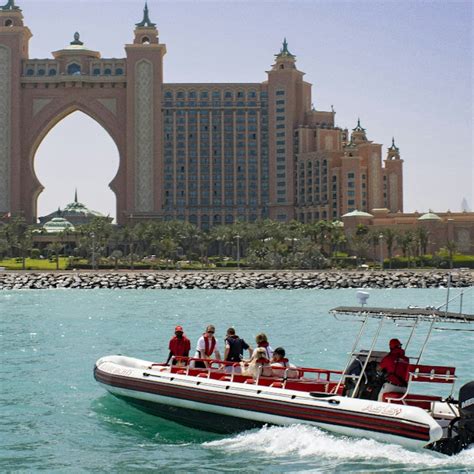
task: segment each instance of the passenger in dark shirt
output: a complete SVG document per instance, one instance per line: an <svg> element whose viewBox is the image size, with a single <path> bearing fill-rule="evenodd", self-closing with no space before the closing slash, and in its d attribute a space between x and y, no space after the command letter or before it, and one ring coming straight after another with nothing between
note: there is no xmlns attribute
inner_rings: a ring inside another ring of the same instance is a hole
<svg viewBox="0 0 474 474"><path fill-rule="evenodd" d="M252 350L250 346L246 343L244 339L240 338L236 333L234 328L229 328L227 331L227 335L225 339L225 345L224 360L228 362L232 362L239 363L242 359L244 350L248 350L250 358L252 354ZM232 365L226 366L226 371L231 372L232 370ZM240 370L240 366L235 368Z"/></svg>

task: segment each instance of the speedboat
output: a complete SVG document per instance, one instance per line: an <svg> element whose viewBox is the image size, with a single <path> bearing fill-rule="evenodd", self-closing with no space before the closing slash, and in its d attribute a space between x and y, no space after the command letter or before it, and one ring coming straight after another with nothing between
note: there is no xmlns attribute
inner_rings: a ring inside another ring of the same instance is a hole
<svg viewBox="0 0 474 474"><path fill-rule="evenodd" d="M474 380L461 387L457 400L453 396L456 377L456 368L420 363L435 326L452 323L465 326L474 322L474 315L450 312L436 308L411 308L403 309L366 307L366 293L359 292L362 307L336 307L329 312L338 319L355 318L361 322L361 326L343 371L302 367L274 370L261 366L253 376L243 375L241 364L227 363L219 360L175 357L172 366L120 355L104 356L97 361L94 368L94 378L111 394L146 412L190 426L219 433L231 433L270 424L275 425L308 424L342 435L364 437L414 448L424 447L448 454L454 454L474 443ZM406 347L411 347L415 330L427 325L426 335L418 353L410 358L407 387L404 393L386 392L380 402L369 389L372 383L370 370L387 354L375 349L382 326L388 322L400 322L412 327ZM415 389L418 382L441 385L450 389L445 397L420 393ZM378 321L369 349L358 346L371 318ZM204 361L205 368L195 368L195 361Z"/></svg>

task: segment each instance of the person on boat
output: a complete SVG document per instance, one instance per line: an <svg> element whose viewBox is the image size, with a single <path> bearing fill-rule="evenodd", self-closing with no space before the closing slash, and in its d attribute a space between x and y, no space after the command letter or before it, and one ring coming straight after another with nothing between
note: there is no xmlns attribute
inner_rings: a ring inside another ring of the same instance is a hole
<svg viewBox="0 0 474 474"><path fill-rule="evenodd" d="M241 362L242 374L247 376L251 376L255 379L259 376L272 376L272 370L270 365L270 361L267 357L267 350L263 347L257 347L254 351L251 358L247 360L244 360Z"/></svg>
<svg viewBox="0 0 474 474"><path fill-rule="evenodd" d="M254 352L255 354L256 349L259 348L264 348L266 353L266 359L271 360L273 356L273 350L269 344L268 341L267 337L265 333L261 333L256 336L256 341L257 347Z"/></svg>
<svg viewBox="0 0 474 474"><path fill-rule="evenodd" d="M174 357L189 357L189 353L191 348L191 344L189 340L184 333L183 327L179 325L175 327L175 335L170 339L169 344L169 355L165 365L169 365L170 360ZM172 359L172 365L184 365L184 361L182 360Z"/></svg>
<svg viewBox="0 0 474 474"><path fill-rule="evenodd" d="M251 347L247 344L245 340L239 337L236 333L235 329L231 327L227 331L225 341L224 361L231 362L240 363L243 357L244 350L248 350L250 358L252 355L252 351ZM227 372L232 372L232 365L229 364L225 366ZM238 368L240 369L240 365Z"/></svg>
<svg viewBox="0 0 474 474"><path fill-rule="evenodd" d="M281 347L277 347L273 352L273 356L271 360L271 364L273 376L279 377L298 378L298 372L295 365L289 362L289 360L285 357L286 353L285 349ZM295 369L293 370L285 370L287 369Z"/></svg>
<svg viewBox="0 0 474 474"><path fill-rule="evenodd" d="M214 336L215 332L215 328L212 324L206 327L206 331L198 340L196 350L195 358L204 359L212 359L213 353L215 359L220 360L221 358L220 353L218 349L218 342ZM208 366L207 362L203 361L195 361L194 367L199 368L207 368Z"/></svg>
<svg viewBox="0 0 474 474"><path fill-rule="evenodd" d="M407 389L408 380L409 360L405 355L405 352L399 339L394 338L390 340L389 344L390 352L381 361L378 368L381 371L385 374L385 381L378 395L378 401L383 401L383 395L388 392L405 393Z"/></svg>

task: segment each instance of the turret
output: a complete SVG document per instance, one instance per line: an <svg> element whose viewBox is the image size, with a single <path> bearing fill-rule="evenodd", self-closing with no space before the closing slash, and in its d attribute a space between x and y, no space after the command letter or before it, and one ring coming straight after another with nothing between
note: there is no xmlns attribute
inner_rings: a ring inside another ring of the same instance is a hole
<svg viewBox="0 0 474 474"><path fill-rule="evenodd" d="M357 145L358 144L363 142L367 142L366 130L361 126L360 122L360 118L358 118L357 126L352 130L351 138L351 142L352 142Z"/></svg>
<svg viewBox="0 0 474 474"><path fill-rule="evenodd" d="M395 145L394 138L393 136L392 138L392 145L388 148L387 153L387 160L398 159L400 159L400 155L399 148Z"/></svg>
<svg viewBox="0 0 474 474"><path fill-rule="evenodd" d="M135 33L134 44L141 44L146 45L159 43L158 32L155 22L154 24L150 19L148 6L146 1L145 4L142 21L136 23Z"/></svg>
<svg viewBox="0 0 474 474"><path fill-rule="evenodd" d="M275 55L276 60L274 65L272 66L272 70L296 69L296 56L290 53L288 49L288 43L285 37L282 46L279 53Z"/></svg>

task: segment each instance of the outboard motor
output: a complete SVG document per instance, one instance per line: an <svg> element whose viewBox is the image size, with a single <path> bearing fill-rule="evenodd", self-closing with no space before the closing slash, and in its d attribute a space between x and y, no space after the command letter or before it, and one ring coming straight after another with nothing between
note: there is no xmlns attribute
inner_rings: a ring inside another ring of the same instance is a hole
<svg viewBox="0 0 474 474"><path fill-rule="evenodd" d="M448 428L447 437L431 445L430 448L436 451L449 455L453 455L458 453L472 444L474 444L474 380L462 386L459 392L459 417L452 420Z"/></svg>

